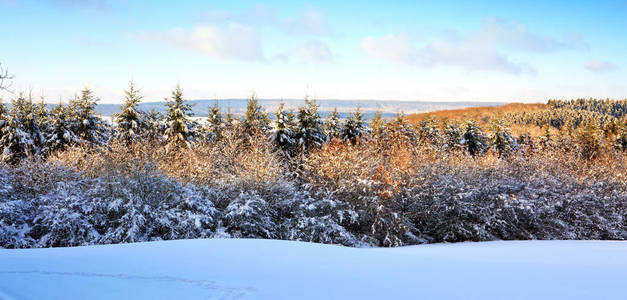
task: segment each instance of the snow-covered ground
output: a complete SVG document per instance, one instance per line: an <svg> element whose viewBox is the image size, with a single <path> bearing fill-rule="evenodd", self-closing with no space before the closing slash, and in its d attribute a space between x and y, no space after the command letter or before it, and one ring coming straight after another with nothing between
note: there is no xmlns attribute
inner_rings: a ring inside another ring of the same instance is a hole
<svg viewBox="0 0 627 300"><path fill-rule="evenodd" d="M298 242L270 240L211 239L207 240L185 240L85 247L15 250L0 250L0 299L277 299L580 299L624 299L627 286L627 242L599 241L527 241L421 245L397 248L354 248Z"/></svg>

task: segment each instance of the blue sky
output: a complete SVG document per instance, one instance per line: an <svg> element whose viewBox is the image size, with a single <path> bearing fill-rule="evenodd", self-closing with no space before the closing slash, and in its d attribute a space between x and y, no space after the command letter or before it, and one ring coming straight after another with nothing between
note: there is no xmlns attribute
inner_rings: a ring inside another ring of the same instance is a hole
<svg viewBox="0 0 627 300"><path fill-rule="evenodd" d="M123 90L131 79L140 87L148 100L162 100L177 83L182 85L187 99L244 98L255 92L260 98L301 98L306 95L322 99L372 99L458 101L545 101L550 98L598 97L626 98L627 91L627 1L477 1L372 1L365 3L354 1L186 1L173 2L117 0L49 1L0 0L0 25L4 33L0 43L0 63L16 76L11 89L45 95L48 102L64 101L86 85L93 88L105 104L121 102ZM0 96L6 99L12 96L3 91Z"/></svg>

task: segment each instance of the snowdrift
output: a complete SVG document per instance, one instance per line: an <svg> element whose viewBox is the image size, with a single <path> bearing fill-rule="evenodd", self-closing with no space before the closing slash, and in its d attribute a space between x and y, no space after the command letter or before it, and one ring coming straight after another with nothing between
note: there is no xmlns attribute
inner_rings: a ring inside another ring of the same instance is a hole
<svg viewBox="0 0 627 300"><path fill-rule="evenodd" d="M523 241L438 244L391 248L357 248L289 241L245 239L207 239L168 241L67 248L0 250L0 299L275 299L598 299L617 299L624 296L625 279L627 275L627 243L610 241Z"/></svg>

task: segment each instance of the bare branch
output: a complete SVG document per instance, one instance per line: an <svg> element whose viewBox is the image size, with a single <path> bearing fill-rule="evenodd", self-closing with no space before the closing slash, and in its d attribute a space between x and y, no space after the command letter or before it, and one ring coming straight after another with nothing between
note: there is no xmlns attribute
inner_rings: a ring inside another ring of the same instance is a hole
<svg viewBox="0 0 627 300"><path fill-rule="evenodd" d="M9 80L13 79L14 77L8 73L8 69L3 69L1 63L0 65L0 90L4 90L8 91L9 87L11 86L11 82Z"/></svg>

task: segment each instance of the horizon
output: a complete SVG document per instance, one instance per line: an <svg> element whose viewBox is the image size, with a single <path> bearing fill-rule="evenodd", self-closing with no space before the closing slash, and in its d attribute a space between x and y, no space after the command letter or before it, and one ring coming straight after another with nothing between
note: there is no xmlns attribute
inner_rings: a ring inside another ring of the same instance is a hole
<svg viewBox="0 0 627 300"><path fill-rule="evenodd" d="M179 82L187 99L244 99L254 93L262 99L301 99L305 97L346 101L509 102L545 102L549 99L599 98L626 99L627 57L623 54L627 41L627 1L528 3L493 1L474 3L403 1L364 3L350 1L346 3L293 1L240 1L231 3L187 1L173 5L143 1L107 0L76 1L68 0L37 1L25 0L0 0L0 7L7 15L1 22L10 34L5 35L0 63L14 76L12 90L43 94L49 103L66 100L86 86L91 87L104 105L122 103L124 90L130 81L135 82L148 102L162 101ZM14 95L0 91L0 96L6 101Z"/></svg>

